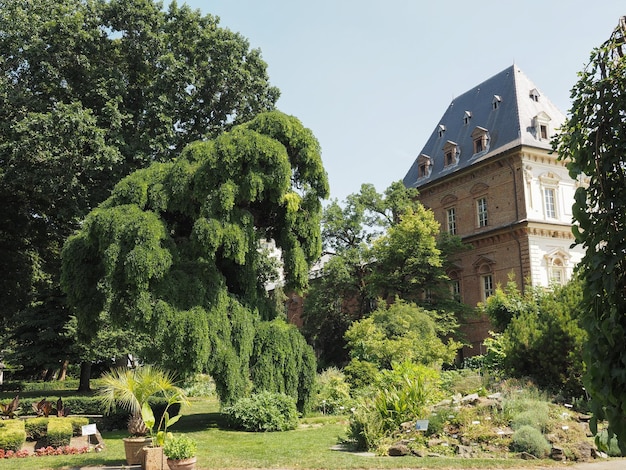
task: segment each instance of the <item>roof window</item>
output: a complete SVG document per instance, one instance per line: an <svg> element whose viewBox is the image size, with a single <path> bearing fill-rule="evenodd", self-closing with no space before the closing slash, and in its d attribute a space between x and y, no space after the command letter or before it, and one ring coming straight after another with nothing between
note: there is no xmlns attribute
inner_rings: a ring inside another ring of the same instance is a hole
<svg viewBox="0 0 626 470"><path fill-rule="evenodd" d="M417 159L417 165L418 173L417 178L418 180L429 177L431 173L432 169L432 160L429 156L425 154L421 154Z"/></svg>
<svg viewBox="0 0 626 470"><path fill-rule="evenodd" d="M470 120L472 116L472 115L471 111L465 111L464 114L463 121L465 125L469 124Z"/></svg>
<svg viewBox="0 0 626 470"><path fill-rule="evenodd" d="M535 88L531 90L529 94L530 97L533 101L538 102L540 97L540 94L536 88Z"/></svg>
<svg viewBox="0 0 626 470"><path fill-rule="evenodd" d="M489 144L489 135L488 130L482 127L478 126L472 131L471 135L473 142L473 154L475 155L488 150Z"/></svg>
<svg viewBox="0 0 626 470"><path fill-rule="evenodd" d="M550 129L549 124L551 120L550 116L546 113L542 111L537 115L533 119L534 128L535 134L535 138L540 141L544 141L549 140L550 136Z"/></svg>
<svg viewBox="0 0 626 470"><path fill-rule="evenodd" d="M498 109L501 103L502 99L500 95L495 95L493 96L492 105L492 109L494 110Z"/></svg>
<svg viewBox="0 0 626 470"><path fill-rule="evenodd" d="M444 162L444 168L455 166L459 162L460 150L459 146L454 142L448 140L445 144L443 148Z"/></svg>
<svg viewBox="0 0 626 470"><path fill-rule="evenodd" d="M443 137L444 134L446 129L446 126L442 124L439 124L438 129L438 134L439 138Z"/></svg>

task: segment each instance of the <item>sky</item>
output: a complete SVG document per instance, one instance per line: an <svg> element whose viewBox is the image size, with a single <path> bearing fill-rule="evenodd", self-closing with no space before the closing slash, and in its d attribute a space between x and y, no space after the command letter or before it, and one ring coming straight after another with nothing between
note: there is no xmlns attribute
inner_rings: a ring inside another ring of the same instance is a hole
<svg viewBox="0 0 626 470"><path fill-rule="evenodd" d="M363 183L372 183L380 193L393 182L403 178L452 100L466 91L515 63L534 83L542 95L550 100L566 114L571 106L570 91L589 60L591 52L608 38L626 12L624 0L533 0L517 1L493 0L430 2L412 0L177 0L221 19L220 26L239 33L249 41L251 48L260 50L268 68L269 81L282 92L276 108L296 117L313 132L321 145L323 163L329 178L332 199L343 201L347 195L358 192Z"/></svg>

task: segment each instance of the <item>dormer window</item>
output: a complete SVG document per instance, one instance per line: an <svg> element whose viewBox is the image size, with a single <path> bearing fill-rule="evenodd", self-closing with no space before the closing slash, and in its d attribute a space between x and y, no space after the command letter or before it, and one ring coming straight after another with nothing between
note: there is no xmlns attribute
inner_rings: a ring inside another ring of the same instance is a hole
<svg viewBox="0 0 626 470"><path fill-rule="evenodd" d="M430 157L422 153L417 159L418 179L426 178L430 176L432 169L432 161Z"/></svg>
<svg viewBox="0 0 626 470"><path fill-rule="evenodd" d="M535 88L530 91L529 95L532 100L536 102L539 102L540 95L537 89Z"/></svg>
<svg viewBox="0 0 626 470"><path fill-rule="evenodd" d="M471 135L473 142L473 153L477 154L487 150L488 149L489 137L488 130L482 127L478 126L473 130Z"/></svg>
<svg viewBox="0 0 626 470"><path fill-rule="evenodd" d="M471 111L465 111L464 114L463 121L465 125L469 124L470 120L472 116L472 115Z"/></svg>
<svg viewBox="0 0 626 470"><path fill-rule="evenodd" d="M494 95L492 102L492 109L494 110L498 109L501 103L502 99L500 95Z"/></svg>
<svg viewBox="0 0 626 470"><path fill-rule="evenodd" d="M542 141L549 140L550 136L550 129L549 124L551 120L549 115L542 111L538 115L533 118L533 122L535 131L535 135L538 140Z"/></svg>
<svg viewBox="0 0 626 470"><path fill-rule="evenodd" d="M441 123L438 127L438 134L439 138L443 137L444 134L446 129L446 126L442 124Z"/></svg>
<svg viewBox="0 0 626 470"><path fill-rule="evenodd" d="M443 148L444 162L444 168L450 167L456 165L459 160L460 151L459 147L456 143L451 141L447 141Z"/></svg>

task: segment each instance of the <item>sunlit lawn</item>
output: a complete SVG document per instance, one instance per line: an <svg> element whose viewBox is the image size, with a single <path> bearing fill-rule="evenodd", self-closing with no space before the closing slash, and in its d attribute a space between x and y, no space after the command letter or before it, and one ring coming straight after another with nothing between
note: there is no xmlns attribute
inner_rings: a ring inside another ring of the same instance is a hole
<svg viewBox="0 0 626 470"><path fill-rule="evenodd" d="M208 469L265 468L348 469L417 468L448 469L485 469L548 466L551 461L529 462L515 459L507 460L496 459L466 460L446 458L384 457L365 456L331 449L345 433L346 422L334 417L320 417L304 420L302 426L297 430L279 433L247 433L224 430L216 400L198 400L190 408L184 411L185 416L170 430L187 433L199 442L197 470ZM0 460L0 469L13 470L74 468L92 466L119 466L125 463L122 438L126 432L104 433L106 448L103 452L69 456L37 457Z"/></svg>

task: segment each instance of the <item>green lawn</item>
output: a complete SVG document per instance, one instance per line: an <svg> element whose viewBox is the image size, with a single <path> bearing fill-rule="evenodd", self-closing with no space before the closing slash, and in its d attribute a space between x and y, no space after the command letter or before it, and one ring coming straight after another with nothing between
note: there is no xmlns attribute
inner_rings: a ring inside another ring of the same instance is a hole
<svg viewBox="0 0 626 470"><path fill-rule="evenodd" d="M315 469L381 469L385 468L484 469L532 467L544 467L555 463L550 461L530 462L515 459L505 460L500 459L468 460L446 458L388 457L372 457L337 451L331 449L345 433L345 421L335 417L326 417L306 419L298 430L280 433L249 433L224 430L216 400L198 400L188 409L184 411L185 416L170 430L187 433L199 442L197 470L207 469L270 468ZM122 439L126 432L104 433L106 448L103 452L70 456L34 457L0 460L0 470L57 469L104 465L121 465L125 462Z"/></svg>

